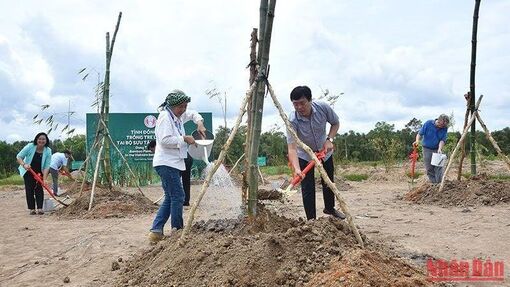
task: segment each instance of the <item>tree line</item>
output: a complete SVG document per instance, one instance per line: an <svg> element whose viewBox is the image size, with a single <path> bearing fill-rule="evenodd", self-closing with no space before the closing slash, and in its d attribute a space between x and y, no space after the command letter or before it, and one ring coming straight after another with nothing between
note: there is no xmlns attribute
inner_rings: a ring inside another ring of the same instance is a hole
<svg viewBox="0 0 510 287"><path fill-rule="evenodd" d="M10 144L0 140L0 178L4 178L16 173L17 171L18 165L16 161L16 156L21 149L28 143L32 141L17 141ZM74 160L84 160L86 156L85 139L85 135L76 135L63 141L58 139L56 140L50 141L50 147L53 153L57 152L61 152L67 149L72 151Z"/></svg>
<svg viewBox="0 0 510 287"><path fill-rule="evenodd" d="M395 130L394 125L383 121L376 123L373 129L366 133L350 131L337 135L334 140L335 150L334 158L336 163L351 162L380 161L387 167L407 159L412 150L412 146L417 132L422 124L420 120L412 119L402 130ZM266 157L267 165L277 166L287 164L287 150L286 133L274 128L261 134L259 150L259 156ZM0 178L4 178L16 173L18 166L15 159L17 154L29 141L17 141L11 144L0 140ZM58 140L51 141L50 146L53 152L58 152L68 149L72 151L75 160L84 160L86 156L85 143L85 135L76 135L63 141ZM232 143L225 160L225 164L232 166L243 154L246 135L246 126L241 126ZM477 143L476 147L478 156L492 159L496 157L497 153L481 131L477 131L476 136ZM220 126L216 131L212 154L212 158L217 158L230 133L230 129ZM510 127L490 133L498 143L504 154L510 155ZM452 152L461 136L460 132L449 132L447 143L444 150L447 154ZM466 151L470 150L469 142L466 142Z"/></svg>
<svg viewBox="0 0 510 287"><path fill-rule="evenodd" d="M394 125L383 121L376 123L373 129L366 133L351 131L339 134L334 138L335 152L334 159L336 163L349 162L379 161L388 166L407 159L412 150L412 144L415 140L416 134L421 127L422 122L414 118L400 130L396 130ZM285 133L275 128L261 134L259 152L259 156L265 156L268 165L287 165L287 146ZM232 165L243 155L246 132L246 127L241 127L234 139L225 161L227 165ZM496 157L497 153L482 131L476 131L477 155L491 159ZM501 148L504 154L510 154L510 127L505 128L491 133ZM228 128L221 127L216 130L215 141L212 152L213 158L217 157L230 132ZM448 132L448 136L444 151L448 154L452 152L461 136L461 132ZM465 142L466 151L470 150L469 142Z"/></svg>

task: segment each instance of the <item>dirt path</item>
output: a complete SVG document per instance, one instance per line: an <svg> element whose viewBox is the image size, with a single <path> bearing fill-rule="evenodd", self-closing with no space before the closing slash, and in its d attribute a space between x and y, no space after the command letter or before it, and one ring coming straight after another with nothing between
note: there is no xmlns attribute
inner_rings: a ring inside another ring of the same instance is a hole
<svg viewBox="0 0 510 287"><path fill-rule="evenodd" d="M121 265L135 253L148 247L146 235L153 218L152 214L123 218L84 220L59 219L54 216L29 216L26 211L24 192L18 189L14 191L0 191L0 222L0 255L0 286L100 286L111 281L118 271L112 271L112 263L122 257ZM504 284L510 285L509 273L510 251L509 245L510 233L510 205L500 205L492 207L465 208L443 208L435 206L411 204L399 199L408 189L407 183L383 182L350 183L354 188L342 192L360 228L370 239L384 242L403 256L414 259L416 263L423 263L424 255L431 255L437 258L450 259L469 259L479 257L505 260L507 278ZM232 217L239 215L239 199L235 192L224 189L214 189L209 192L200 208L197 219ZM274 203L271 207L288 216L298 217L304 215L299 193L292 196L286 204ZM150 187L143 191L152 199L160 198L162 190L158 187ZM317 197L318 215L322 216L322 197L319 191ZM199 186L192 186L195 197ZM71 283L62 283L67 275Z"/></svg>

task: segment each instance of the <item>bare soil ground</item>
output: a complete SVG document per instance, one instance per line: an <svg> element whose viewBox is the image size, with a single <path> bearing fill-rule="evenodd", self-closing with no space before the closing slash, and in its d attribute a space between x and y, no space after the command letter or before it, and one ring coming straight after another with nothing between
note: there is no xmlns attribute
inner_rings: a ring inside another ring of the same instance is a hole
<svg viewBox="0 0 510 287"><path fill-rule="evenodd" d="M310 286L398 286L397 280L406 280L402 286L416 286L421 283L419 273L426 273L424 264L427 257L469 260L476 257L510 261L509 241L510 237L510 205L504 202L493 206L481 205L465 207L416 204L402 199L410 190L408 180L393 180L390 175L387 181L348 182L350 188L344 188L343 195L358 226L369 242L367 250L356 248L351 236L343 232L343 224L331 220L321 213L323 207L321 191L317 193L318 220L313 222L298 221L304 215L300 192L283 201L265 201L266 208L290 219L268 215L263 228L252 230L238 218L240 211L240 200L238 190L210 188L199 209L195 220L204 222L195 227L187 245L179 249L175 243L179 232L172 234L166 240L152 247L147 243L147 233L155 213L143 213L120 218L70 218L46 214L42 216L28 216L23 187L4 188L0 193L0 235L0 286L120 286L139 281L141 286L150 286L154 278L164 279L155 287L179 278L188 280L178 285L219 285L223 282L237 286L250 283L242 278L253 278L252 272L265 270L262 262L280 273L263 273L260 277L278 279L283 285L307 281ZM144 187L143 192L154 201L162 195L160 186ZM510 286L509 269L507 264L505 282L478 286ZM174 262L187 263L188 268L172 269ZM311 237L311 242L299 240L293 233ZM200 185L192 186L192 199L196 198ZM243 251L244 256L229 253L229 249ZM162 273L166 269L178 271L185 274ZM383 271L380 277L369 275ZM192 276L193 272L199 273L205 277ZM408 265L415 264L419 272ZM192 264L201 258L200 265ZM318 236L322 236L322 241L316 241ZM296 254L302 251L302 259ZM227 270L238 271L235 275Z"/></svg>
<svg viewBox="0 0 510 287"><path fill-rule="evenodd" d="M424 183L413 189L405 195L405 199L416 203L433 204L443 206L462 206L466 207L471 206L506 204L510 203L510 181L505 181L491 180L481 177L471 179L462 181L446 181L443 190L439 192L439 184Z"/></svg>

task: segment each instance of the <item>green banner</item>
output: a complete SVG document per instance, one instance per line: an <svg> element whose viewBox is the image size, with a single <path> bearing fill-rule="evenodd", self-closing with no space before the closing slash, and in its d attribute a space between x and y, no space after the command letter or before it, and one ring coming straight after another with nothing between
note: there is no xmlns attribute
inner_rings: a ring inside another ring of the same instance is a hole
<svg viewBox="0 0 510 287"><path fill-rule="evenodd" d="M110 135L114 143L128 162L131 168L140 178L140 184L145 184L152 183L154 175L152 164L153 154L149 152L146 148L149 142L155 138L155 127L158 115L157 113L109 113L109 127ZM123 159L118 153L115 147L111 146L110 152L114 181L117 184L124 185L130 182L129 172L125 166ZM94 143L99 115L90 113L86 115L87 147L87 154ZM204 124L207 129L212 131L212 113L207 112L205 113L200 113L204 119ZM187 136L190 135L197 127L191 120L184 125ZM93 164L88 166L95 166Z"/></svg>

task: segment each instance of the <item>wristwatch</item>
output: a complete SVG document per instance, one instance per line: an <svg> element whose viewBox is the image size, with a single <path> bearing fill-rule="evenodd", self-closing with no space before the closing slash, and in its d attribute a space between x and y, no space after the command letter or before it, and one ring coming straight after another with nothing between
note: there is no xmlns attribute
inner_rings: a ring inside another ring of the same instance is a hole
<svg viewBox="0 0 510 287"><path fill-rule="evenodd" d="M329 137L325 138L332 143L333 143L333 138Z"/></svg>

